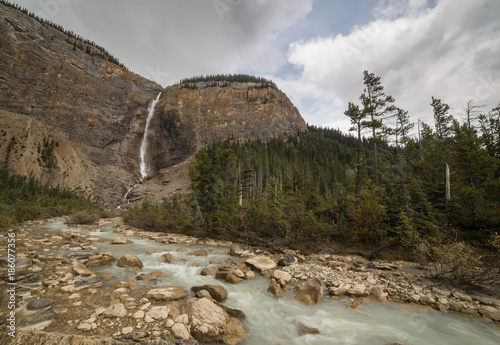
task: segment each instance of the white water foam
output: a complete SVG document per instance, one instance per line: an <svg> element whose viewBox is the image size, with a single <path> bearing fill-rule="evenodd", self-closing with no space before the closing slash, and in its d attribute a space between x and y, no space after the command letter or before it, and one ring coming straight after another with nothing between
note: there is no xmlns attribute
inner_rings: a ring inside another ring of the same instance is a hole
<svg viewBox="0 0 500 345"><path fill-rule="evenodd" d="M152 117L154 113L155 107L160 97L161 91L154 101L150 105L148 109L148 114L145 127L144 134L141 144L140 149L139 158L140 164L139 164L141 176L141 180L147 177L150 170L150 165L147 161L147 150L149 145L148 138L148 134Z"/></svg>

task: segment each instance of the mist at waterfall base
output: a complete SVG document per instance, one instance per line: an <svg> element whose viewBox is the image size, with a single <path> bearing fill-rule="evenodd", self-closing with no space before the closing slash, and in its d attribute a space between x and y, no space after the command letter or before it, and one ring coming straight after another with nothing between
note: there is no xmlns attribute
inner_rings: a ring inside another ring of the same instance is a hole
<svg viewBox="0 0 500 345"><path fill-rule="evenodd" d="M155 107L160 97L161 91L150 105L148 109L148 113L143 137L140 148L139 157L139 165L141 177L141 180L144 180L147 176L150 170L150 165L147 161L147 152L149 144L148 134L150 127L151 120L154 114Z"/></svg>
<svg viewBox="0 0 500 345"><path fill-rule="evenodd" d="M98 274L112 273L114 277L113 281L104 282L103 287L108 286L117 281L131 279L142 273L147 274L157 270L167 273L167 277L161 277L157 283L141 281L141 285L160 286L183 286L191 297L195 295L189 290L193 286L208 284L221 285L229 292L229 299L223 304L244 311L247 317L243 321L248 327L248 338L242 343L246 345L278 344L285 345L299 344L324 345L388 345L396 343L407 345L437 344L442 345L500 345L500 331L480 319L469 320L462 316L451 313L444 313L417 306L411 306L393 302L386 304L366 300L357 310L347 307L347 298L332 300L325 296L324 303L308 306L304 305L292 299L293 291L277 299L268 294L269 279L262 276L233 285L209 276L200 276L202 267L216 268L218 266L209 262L230 263L238 259L228 255L228 248L180 244L163 244L141 237L126 237L134 243L123 245L112 245L108 243L113 239L124 235L113 233L113 225L107 225L89 235L105 238L104 242L96 245L101 252L111 252L117 259L126 254L136 255L143 261L144 267L139 273L129 269L117 267L115 262L112 266L95 269ZM320 334L299 335L300 326L319 328ZM165 263L162 255L169 252L178 260L185 260L185 263ZM205 257L195 257L187 255L190 250L206 249L209 254ZM53 226L61 231L64 225L56 221ZM176 252L181 247L188 248L187 252ZM147 256L146 251L154 252Z"/></svg>

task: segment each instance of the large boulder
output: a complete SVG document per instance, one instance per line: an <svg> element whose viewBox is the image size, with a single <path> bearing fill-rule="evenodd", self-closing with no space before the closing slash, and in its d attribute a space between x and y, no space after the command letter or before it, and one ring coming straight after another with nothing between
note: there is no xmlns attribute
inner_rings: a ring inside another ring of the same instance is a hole
<svg viewBox="0 0 500 345"><path fill-rule="evenodd" d="M242 244L233 244L230 248L230 255L235 256L240 256L249 250Z"/></svg>
<svg viewBox="0 0 500 345"><path fill-rule="evenodd" d="M192 256L207 256L207 251L204 249L198 249L200 250L195 250L188 253L187 255Z"/></svg>
<svg viewBox="0 0 500 345"><path fill-rule="evenodd" d="M321 303L323 300L323 296L324 284L322 280L315 278L313 278L304 283L299 289L299 294L302 294L309 295L314 303Z"/></svg>
<svg viewBox="0 0 500 345"><path fill-rule="evenodd" d="M354 297L361 297L365 296L366 286L362 284L354 284L351 288L347 290L347 294Z"/></svg>
<svg viewBox="0 0 500 345"><path fill-rule="evenodd" d="M197 299L193 298L187 301L185 307L189 322L192 336L197 340L204 343L207 342L231 344L237 344L246 337L246 328L241 322L234 318L231 318L225 310L210 299L206 298Z"/></svg>
<svg viewBox="0 0 500 345"><path fill-rule="evenodd" d="M146 298L151 299L158 301L167 301L178 300L186 297L187 294L184 288L179 286L172 287L161 287L152 289L147 292L145 296Z"/></svg>
<svg viewBox="0 0 500 345"><path fill-rule="evenodd" d="M490 306L484 306L479 309L480 314L496 322L500 322L500 309Z"/></svg>
<svg viewBox="0 0 500 345"><path fill-rule="evenodd" d="M202 286L195 286L190 289L194 292L197 292L201 290L206 290L214 300L221 303L226 301L228 297L228 293L226 289L223 287L219 285L204 285Z"/></svg>
<svg viewBox="0 0 500 345"><path fill-rule="evenodd" d="M275 270L273 273L273 278L277 280L277 281L282 280L286 283L291 282L289 281L293 278L292 277L289 273L279 270Z"/></svg>
<svg viewBox="0 0 500 345"><path fill-rule="evenodd" d="M387 293L385 293L382 285L376 285L371 287L369 293L371 297L380 302L388 302L387 297Z"/></svg>
<svg viewBox="0 0 500 345"><path fill-rule="evenodd" d="M112 244L129 244L133 242L123 237L118 237L114 239L109 243Z"/></svg>
<svg viewBox="0 0 500 345"><path fill-rule="evenodd" d="M298 262L298 260L294 255L287 253L279 260L278 264L281 266L288 266L299 263Z"/></svg>
<svg viewBox="0 0 500 345"><path fill-rule="evenodd" d="M117 265L117 266L122 267L142 268L143 264L141 260L136 256L130 255L125 255L118 260Z"/></svg>
<svg viewBox="0 0 500 345"><path fill-rule="evenodd" d="M281 294L281 286L277 283L275 279L272 279L269 286L267 290L267 292L277 298L279 298Z"/></svg>
<svg viewBox="0 0 500 345"><path fill-rule="evenodd" d="M51 306L54 302L53 300L46 298L35 298L29 302L27 306L27 310L31 310L29 311L44 309Z"/></svg>
<svg viewBox="0 0 500 345"><path fill-rule="evenodd" d="M275 262L270 258L265 256L257 256L246 260L245 263L259 271L268 271L273 269L277 266Z"/></svg>
<svg viewBox="0 0 500 345"><path fill-rule="evenodd" d="M45 310L40 311L35 313L25 318L19 322L17 329L19 331L37 331L42 330L49 326L55 319L55 313ZM0 343L2 343L1 339Z"/></svg>

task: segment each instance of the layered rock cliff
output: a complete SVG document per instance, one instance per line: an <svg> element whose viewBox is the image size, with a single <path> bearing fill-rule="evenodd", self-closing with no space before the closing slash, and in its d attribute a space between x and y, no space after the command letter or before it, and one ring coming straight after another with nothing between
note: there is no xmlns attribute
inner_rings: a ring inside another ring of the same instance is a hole
<svg viewBox="0 0 500 345"><path fill-rule="evenodd" d="M177 192L186 192L188 181L187 173L197 151L215 138L245 140L255 138L285 137L306 128L305 122L288 98L279 90L256 83L197 83L192 89L176 85L165 88L100 57L99 48L82 42L47 24L42 23L12 8L0 3L0 111L0 162L3 162L10 143L14 141L8 168L14 173L33 174L47 182L75 189L112 209L124 201L124 196L131 186L136 186L128 196L129 200L139 200L147 194L153 199L160 200ZM161 91L161 97L155 109L148 138L150 145L147 157L152 168L147 180L139 185L140 177L138 161L140 143L143 137L148 107Z"/></svg>

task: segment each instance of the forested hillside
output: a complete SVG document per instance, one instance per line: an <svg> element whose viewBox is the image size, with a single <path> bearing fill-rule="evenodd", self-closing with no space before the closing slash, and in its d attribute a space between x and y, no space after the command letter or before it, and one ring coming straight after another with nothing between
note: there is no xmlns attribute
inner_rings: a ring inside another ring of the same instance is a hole
<svg viewBox="0 0 500 345"><path fill-rule="evenodd" d="M458 117L449 114L449 107L439 99L430 99L429 111L434 112L436 130L426 123L420 123L420 136L409 119L407 112L393 105L394 99L384 94L379 78L365 71L365 90L360 98L361 107L350 103L345 115L350 117L356 136L347 136L335 130L309 126L307 130L285 140L255 141L240 143L236 141L216 142L200 152L191 174L193 197L187 204L165 201L164 206L142 205L142 211L149 210L148 222L151 228L160 227L167 218L169 225L189 222L191 228L201 227L211 234L250 241L279 241L288 245L302 247L306 244L339 245L349 248L368 248L372 256L381 256L387 250L408 256L439 260L449 254L468 255L478 248L493 253L499 248L500 210L500 107L478 113L475 102L468 102L469 116L462 124ZM152 207L169 211L158 222L154 222ZM129 211L129 218L139 219L141 206Z"/></svg>

